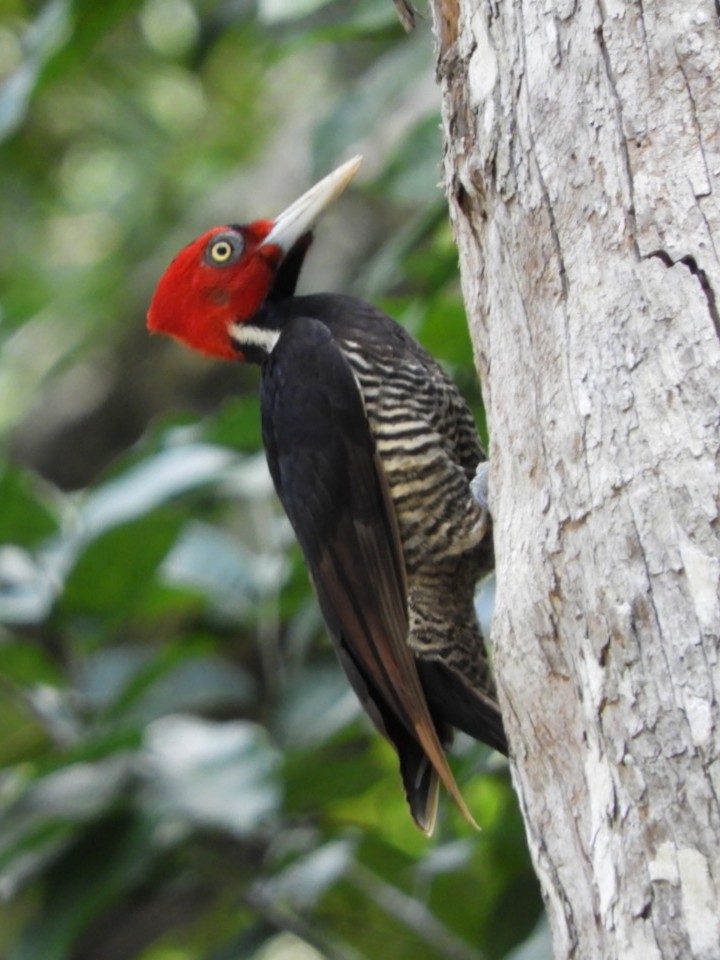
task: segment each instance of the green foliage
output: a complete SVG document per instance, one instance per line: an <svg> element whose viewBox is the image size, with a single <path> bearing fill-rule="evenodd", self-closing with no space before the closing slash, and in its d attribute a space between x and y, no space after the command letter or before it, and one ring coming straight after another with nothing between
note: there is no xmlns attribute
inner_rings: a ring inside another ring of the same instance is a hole
<svg viewBox="0 0 720 960"><path fill-rule="evenodd" d="M263 960L380 957L415 960L502 958L545 958L550 950L507 769L483 748L460 736L452 763L483 832L474 835L444 797L436 839L428 842L409 821L393 753L368 727L327 643L299 553L275 500L260 448L255 374L189 358L174 345L149 341L142 320L154 282L177 248L212 223L273 214L312 175L297 159L311 155L315 174L324 173L347 152L363 149L369 172L322 229L347 255L333 263L338 283L384 305L450 367L483 419L456 275L456 254L437 182L441 150L429 28L404 36L389 0L260 0L256 3L215 0L51 0L43 6L10 0L0 27L0 192L3 223L0 233L0 425L5 449L0 476L0 951L9 960ZM307 270L324 257L322 235Z"/></svg>

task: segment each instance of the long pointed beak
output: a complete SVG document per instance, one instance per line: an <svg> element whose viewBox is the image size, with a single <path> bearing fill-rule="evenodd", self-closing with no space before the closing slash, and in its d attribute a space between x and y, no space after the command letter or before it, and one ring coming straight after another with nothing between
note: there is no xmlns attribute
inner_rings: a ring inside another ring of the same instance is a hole
<svg viewBox="0 0 720 960"><path fill-rule="evenodd" d="M262 246L275 245L287 253L301 237L312 229L322 213L340 196L355 175L362 161L362 156L356 156L336 169L316 184L281 213L276 219Z"/></svg>

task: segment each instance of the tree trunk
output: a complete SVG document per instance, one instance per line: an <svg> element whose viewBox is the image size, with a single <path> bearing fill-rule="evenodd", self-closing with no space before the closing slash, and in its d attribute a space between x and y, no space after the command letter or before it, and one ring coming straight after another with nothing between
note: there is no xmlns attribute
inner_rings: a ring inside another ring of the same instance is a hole
<svg viewBox="0 0 720 960"><path fill-rule="evenodd" d="M496 535L497 593L492 635L500 694L512 748L513 775L548 908L557 957L716 960L720 955L720 726L719 479L720 324L715 294L720 294L720 8L708 0L433 0L446 144L446 184L460 253L463 284L491 435L490 495Z"/></svg>

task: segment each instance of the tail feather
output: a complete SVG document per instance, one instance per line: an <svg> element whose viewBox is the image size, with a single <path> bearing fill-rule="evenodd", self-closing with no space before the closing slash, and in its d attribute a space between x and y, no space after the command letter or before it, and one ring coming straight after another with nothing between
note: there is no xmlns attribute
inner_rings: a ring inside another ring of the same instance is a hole
<svg viewBox="0 0 720 960"><path fill-rule="evenodd" d="M419 674L433 715L442 716L443 720L496 750L508 757L508 745L500 711L493 690L487 692L470 684L465 676L440 660L417 659Z"/></svg>

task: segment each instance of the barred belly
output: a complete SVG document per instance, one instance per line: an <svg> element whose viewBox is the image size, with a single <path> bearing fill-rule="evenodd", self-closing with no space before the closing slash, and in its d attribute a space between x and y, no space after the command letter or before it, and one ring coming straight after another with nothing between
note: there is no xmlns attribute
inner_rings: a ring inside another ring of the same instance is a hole
<svg viewBox="0 0 720 960"><path fill-rule="evenodd" d="M369 359L344 343L345 352L356 375L397 515L408 576L423 568L474 551L480 544L488 531L488 517L472 495L469 484L483 455L469 410L456 401L451 387L443 375L429 376L427 367L411 364L386 370L375 358Z"/></svg>

